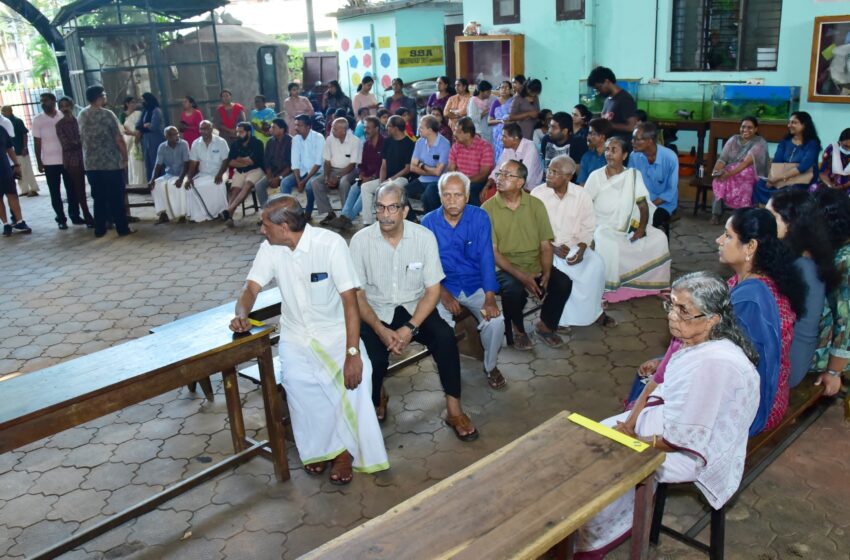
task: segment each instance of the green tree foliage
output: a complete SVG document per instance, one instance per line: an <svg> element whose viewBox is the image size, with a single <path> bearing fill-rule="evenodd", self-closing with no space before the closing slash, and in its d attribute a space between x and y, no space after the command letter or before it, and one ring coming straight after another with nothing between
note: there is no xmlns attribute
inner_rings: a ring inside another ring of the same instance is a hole
<svg viewBox="0 0 850 560"><path fill-rule="evenodd" d="M288 64L287 64L291 81L295 81L302 82L303 78L304 50L294 46L290 43L291 39L288 35L282 34L274 36L278 41L288 46Z"/></svg>

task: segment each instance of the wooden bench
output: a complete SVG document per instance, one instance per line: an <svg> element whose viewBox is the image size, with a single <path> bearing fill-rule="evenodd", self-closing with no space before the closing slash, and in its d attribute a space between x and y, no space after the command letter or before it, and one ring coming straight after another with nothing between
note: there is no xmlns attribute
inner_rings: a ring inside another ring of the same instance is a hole
<svg viewBox="0 0 850 560"><path fill-rule="evenodd" d="M668 489L687 485L672 485L664 483L659 484L656 492L655 503L650 541L657 545L661 531L679 541L709 554L710 560L722 560L724 555L725 517L726 511L731 508L739 495L810 426L819 418L832 403L831 399L822 398L823 386L813 386L815 378L808 375L801 383L790 392L788 410L780 424L770 431L762 432L748 441L745 469L741 483L735 495L721 508L717 510L704 506L704 513L697 522L683 533L663 525L662 520ZM710 541L707 545L695 539L703 530L710 523Z"/></svg>
<svg viewBox="0 0 850 560"><path fill-rule="evenodd" d="M410 560L441 558L465 559L536 558L557 546L560 554L570 554L573 541L570 536L605 507L633 488L637 488L630 558L645 558L647 554L649 521L651 506L651 481L655 471L663 462L664 454L651 448L640 453L568 421L568 412L561 412L533 430L468 467L302 557L303 560L334 559L403 559Z"/></svg>
<svg viewBox="0 0 850 560"><path fill-rule="evenodd" d="M227 326L234 315L235 302L231 302L152 328L150 333L162 333L175 332L192 328L196 325L212 325ZM250 315L252 319L263 321L281 314L281 296L278 288L272 288L263 291L258 294L254 307ZM195 382L191 382L188 387L193 393L199 383L207 400L214 400L214 394L210 378L208 377ZM272 334L271 339L272 344L277 343L277 334ZM260 383L259 371L257 371L256 382Z"/></svg>
<svg viewBox="0 0 850 560"><path fill-rule="evenodd" d="M282 402L276 389L273 375L270 338L273 328L255 328L244 335L233 335L225 324L197 322L186 327L153 334L0 383L0 453L4 453L173 390L183 385L203 379L215 372L223 372L229 424L235 454L157 494L77 533L32 558L52 558L71 550L123 523L152 510L172 498L233 467L261 454L272 460L277 481L289 479L282 419ZM269 441L256 442L246 437L236 374L237 365L253 359L260 360L262 390Z"/></svg>

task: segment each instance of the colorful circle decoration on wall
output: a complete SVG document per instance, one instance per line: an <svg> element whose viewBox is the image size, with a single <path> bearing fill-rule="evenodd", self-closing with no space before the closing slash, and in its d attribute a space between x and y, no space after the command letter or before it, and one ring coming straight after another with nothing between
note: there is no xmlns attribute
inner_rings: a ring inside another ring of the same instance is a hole
<svg viewBox="0 0 850 560"><path fill-rule="evenodd" d="M344 38L341 42L341 47L342 51L346 52L350 49L350 44L348 39Z"/></svg>
<svg viewBox="0 0 850 560"><path fill-rule="evenodd" d="M367 53L363 55L363 62L364 68L370 68L372 65L372 60L371 55Z"/></svg>
<svg viewBox="0 0 850 560"><path fill-rule="evenodd" d="M392 80L391 80L390 76L386 74L382 76L381 81L382 86L386 89L390 88L392 84Z"/></svg>
<svg viewBox="0 0 850 560"><path fill-rule="evenodd" d="M391 62L391 58L389 54L387 53L383 53L380 57L380 63L383 68L387 68L389 67Z"/></svg>
<svg viewBox="0 0 850 560"><path fill-rule="evenodd" d="M349 64L351 68L357 68L359 63L358 59L356 55L352 55L349 59Z"/></svg>
<svg viewBox="0 0 850 560"><path fill-rule="evenodd" d="M359 86L361 82L361 77L359 73L358 72L354 72L351 76L351 81L353 86Z"/></svg>

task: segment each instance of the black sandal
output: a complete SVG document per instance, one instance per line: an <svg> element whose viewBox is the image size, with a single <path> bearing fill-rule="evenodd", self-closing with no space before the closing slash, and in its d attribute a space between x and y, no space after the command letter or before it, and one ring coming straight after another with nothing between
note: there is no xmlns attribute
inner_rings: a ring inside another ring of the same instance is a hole
<svg viewBox="0 0 850 560"><path fill-rule="evenodd" d="M321 462L312 463L304 465L304 468L307 473L312 476L318 476L323 474L327 468L327 461L319 461Z"/></svg>

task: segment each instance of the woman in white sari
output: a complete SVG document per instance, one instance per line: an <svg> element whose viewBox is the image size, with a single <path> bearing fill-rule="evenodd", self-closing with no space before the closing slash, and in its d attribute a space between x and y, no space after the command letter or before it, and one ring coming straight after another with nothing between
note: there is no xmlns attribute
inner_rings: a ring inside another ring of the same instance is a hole
<svg viewBox="0 0 850 560"><path fill-rule="evenodd" d="M138 141L136 127L142 115L141 111L138 107L135 99L128 98L125 102L125 106L126 116L123 125L123 136L127 146L128 158L128 186L133 187L143 187L147 185L148 180L145 176L145 170L142 149Z"/></svg>
<svg viewBox="0 0 850 560"><path fill-rule="evenodd" d="M597 220L597 227L594 233L594 249L604 259L606 267L605 299L611 303L658 293L670 285L670 257L667 236L651 225L655 208L640 173L624 166L631 148L628 141L619 137L612 137L606 141L605 150L606 166L591 173L583 188L593 201Z"/></svg>
<svg viewBox="0 0 850 560"><path fill-rule="evenodd" d="M665 461L656 473L656 481L668 483L694 482L713 508L721 508L737 491L742 476L749 430L759 404L759 377L754 365L758 360L758 353L737 325L727 284L716 275L705 272L687 274L674 283L670 302L665 302L671 335L682 341L682 346L672 357L667 367L663 384L647 387L631 411L608 419L603 423L666 452ZM634 495L632 491L611 504L579 531L576 559L588 560L601 558L626 539L631 529Z"/></svg>

